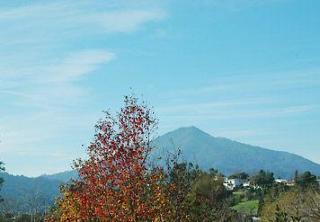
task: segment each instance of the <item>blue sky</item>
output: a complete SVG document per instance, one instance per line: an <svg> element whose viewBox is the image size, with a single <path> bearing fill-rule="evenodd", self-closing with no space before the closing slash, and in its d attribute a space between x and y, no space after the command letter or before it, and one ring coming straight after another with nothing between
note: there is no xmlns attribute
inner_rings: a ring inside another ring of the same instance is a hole
<svg viewBox="0 0 320 222"><path fill-rule="evenodd" d="M85 156L82 144L86 145L93 138L95 122L103 115L102 110L116 110L121 106L123 96L133 91L152 105L160 121L158 135L182 126L194 125L215 136L221 136L247 143L298 154L320 163L320 17L319 13L320 1L278 0L237 0L161 1L137 0L95 1L13 1L0 2L0 159L4 161L8 172L32 176L69 170L73 159Z"/></svg>

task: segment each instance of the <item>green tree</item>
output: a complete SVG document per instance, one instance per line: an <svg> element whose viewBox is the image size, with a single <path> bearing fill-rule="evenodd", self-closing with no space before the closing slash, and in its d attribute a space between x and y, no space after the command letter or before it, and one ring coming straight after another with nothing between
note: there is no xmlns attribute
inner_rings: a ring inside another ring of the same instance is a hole
<svg viewBox="0 0 320 222"><path fill-rule="evenodd" d="M303 188L312 187L318 187L319 183L318 185L317 177L310 172L308 171L307 171L302 174L295 177L295 182L299 187L305 189Z"/></svg>
<svg viewBox="0 0 320 222"><path fill-rule="evenodd" d="M274 179L275 180L272 172L264 171L265 170L260 170L259 173L254 176L253 175L250 179L250 182L254 185L258 186L264 189L270 188L274 183Z"/></svg>
<svg viewBox="0 0 320 222"><path fill-rule="evenodd" d="M192 184L201 172L197 166L195 168L193 164L189 164L185 162L180 163L178 162L179 154L169 160L172 164L168 163L169 179L169 194L170 202L174 211L172 220L177 222L182 221L190 221L190 213L191 207L190 203L187 198L192 188Z"/></svg>
<svg viewBox="0 0 320 222"><path fill-rule="evenodd" d="M223 185L223 177L219 176L219 174L214 174L203 172L198 177L193 183L191 191L188 196L188 199L191 205L191 211L190 213L191 221L232 221L232 217L236 214L228 207L227 198L230 194Z"/></svg>

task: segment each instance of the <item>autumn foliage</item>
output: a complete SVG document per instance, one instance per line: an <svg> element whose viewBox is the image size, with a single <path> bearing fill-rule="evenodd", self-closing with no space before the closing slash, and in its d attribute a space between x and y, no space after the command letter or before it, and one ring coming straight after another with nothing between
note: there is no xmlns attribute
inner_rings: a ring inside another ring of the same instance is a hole
<svg viewBox="0 0 320 222"><path fill-rule="evenodd" d="M151 168L147 166L147 162L148 156L151 150L150 141L150 137L156 122L152 115L152 112L143 104L138 104L137 98L131 97L125 97L125 105L115 117L107 113L105 118L97 123L96 128L96 134L94 140L87 149L88 159L75 161L75 166L79 173L79 179L74 182L63 189L63 195L57 202L57 208L46 221L147 221L166 221L165 217L169 215L169 205L165 190L163 170L155 167Z"/></svg>

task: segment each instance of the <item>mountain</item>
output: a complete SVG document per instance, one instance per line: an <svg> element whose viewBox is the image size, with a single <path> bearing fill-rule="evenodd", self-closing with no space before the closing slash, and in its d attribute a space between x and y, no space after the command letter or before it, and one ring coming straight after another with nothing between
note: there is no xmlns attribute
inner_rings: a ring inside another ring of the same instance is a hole
<svg viewBox="0 0 320 222"><path fill-rule="evenodd" d="M261 169L272 171L276 177L291 178L296 170L301 172L310 171L316 175L320 175L320 165L300 156L286 152L277 151L241 143L228 139L219 137L215 137L208 134L195 127L184 127L168 133L157 138L154 142L155 146L157 147L155 156L159 155L163 157L167 152L175 152L179 148L182 152L182 159L196 163L202 168L206 169L213 168L217 169L227 175L237 172L242 171L250 173L254 173Z"/></svg>

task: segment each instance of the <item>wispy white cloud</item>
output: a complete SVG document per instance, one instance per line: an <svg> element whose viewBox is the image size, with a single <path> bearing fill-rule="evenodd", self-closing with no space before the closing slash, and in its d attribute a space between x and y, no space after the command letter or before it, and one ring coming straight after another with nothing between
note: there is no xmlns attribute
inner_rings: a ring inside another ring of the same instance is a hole
<svg viewBox="0 0 320 222"><path fill-rule="evenodd" d="M88 50L70 54L70 55L60 61L52 61L51 64L42 64L22 71L16 74L12 80L12 76L4 76L4 81L7 79L14 83L10 88L8 85L0 85L0 95L5 94L9 95L14 99L16 105L20 105L22 104L35 107L49 107L55 103L55 107L59 104L73 104L79 96L83 96L86 92L86 90L74 84L74 81L95 71L100 67L111 61L115 56L114 54L104 50Z"/></svg>
<svg viewBox="0 0 320 222"><path fill-rule="evenodd" d="M44 81L55 81L64 82L74 80L82 76L92 72L96 69L101 65L105 64L115 58L115 54L106 51L98 50L89 50L91 51L86 51L78 53L74 53L69 56L63 60L61 64L52 65L46 68L48 73L52 73L49 79L45 79Z"/></svg>
<svg viewBox="0 0 320 222"><path fill-rule="evenodd" d="M165 11L160 8L143 6L143 8L134 7L130 4L133 7L123 7L124 4L117 4L109 1L97 3L92 1L88 2L70 1L56 1L54 2L41 2L32 4L28 4L20 7L0 9L0 25L7 25L8 23L17 24L12 26L7 26L5 31L0 35L0 39L5 46L32 44L39 48L42 44L49 43L53 43L57 41L69 42L81 35L88 36L92 36L98 34L127 33L135 31L148 22L163 20L166 16ZM23 32L23 38L18 34Z"/></svg>

